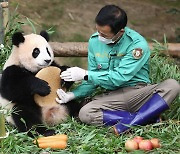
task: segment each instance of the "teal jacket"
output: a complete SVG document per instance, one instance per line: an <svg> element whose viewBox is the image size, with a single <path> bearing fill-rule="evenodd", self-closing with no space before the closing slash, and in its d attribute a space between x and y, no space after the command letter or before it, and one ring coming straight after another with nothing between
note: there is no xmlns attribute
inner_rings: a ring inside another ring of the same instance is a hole
<svg viewBox="0 0 180 154"><path fill-rule="evenodd" d="M89 40L88 49L88 81L83 81L82 84L72 91L76 98L84 97L90 95L95 90L98 85L106 89L111 90L115 90L122 87L133 86L140 82L146 83L150 83L149 76L149 64L150 50L148 44L144 38L140 34L133 30L125 26L125 31L123 35L119 41L115 44L111 45L107 45L98 40L98 34L97 32L92 35Z"/></svg>

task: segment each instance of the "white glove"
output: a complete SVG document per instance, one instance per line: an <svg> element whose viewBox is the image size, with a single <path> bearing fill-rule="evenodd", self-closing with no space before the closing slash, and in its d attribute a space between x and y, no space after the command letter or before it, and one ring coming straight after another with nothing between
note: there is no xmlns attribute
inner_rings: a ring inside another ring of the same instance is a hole
<svg viewBox="0 0 180 154"><path fill-rule="evenodd" d="M56 98L56 102L60 104L66 103L74 99L75 97L74 93L72 92L67 92L67 93L62 90L63 89L58 89L57 92L57 94L59 98Z"/></svg>
<svg viewBox="0 0 180 154"><path fill-rule="evenodd" d="M85 75L88 75L88 71L78 67L72 67L70 68L69 68L65 71L62 72L60 76L62 80L63 78L64 80L65 81L76 81L83 80Z"/></svg>

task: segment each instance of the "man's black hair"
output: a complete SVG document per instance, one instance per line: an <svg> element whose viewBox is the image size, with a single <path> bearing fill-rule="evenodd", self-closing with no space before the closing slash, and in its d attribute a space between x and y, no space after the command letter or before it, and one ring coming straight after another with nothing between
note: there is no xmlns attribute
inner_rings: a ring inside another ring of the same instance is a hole
<svg viewBox="0 0 180 154"><path fill-rule="evenodd" d="M111 27L111 31L115 34L116 34L127 25L127 15L125 11L119 7L115 5L107 5L105 6L100 10L95 19L96 24L100 26L104 26L107 25Z"/></svg>

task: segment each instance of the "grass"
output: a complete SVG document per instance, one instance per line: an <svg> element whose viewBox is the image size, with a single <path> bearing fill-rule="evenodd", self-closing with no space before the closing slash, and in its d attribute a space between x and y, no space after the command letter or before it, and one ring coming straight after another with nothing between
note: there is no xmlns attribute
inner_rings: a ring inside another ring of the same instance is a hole
<svg viewBox="0 0 180 154"><path fill-rule="evenodd" d="M180 97L172 104L171 110L167 111L164 115L166 120L160 123L153 124L141 127L133 127L131 132L125 133L119 136L115 136L110 127L101 127L91 126L81 123L77 120L73 118L69 118L67 122L56 126L54 128L58 134L64 133L68 135L68 147L64 150L41 149L32 143L34 139L28 137L26 133L19 133L15 128L11 126L6 123L6 130L8 130L10 134L6 139L2 140L0 144L1 148L0 150L0 154L10 154L8 153L18 154L22 153L25 154L32 153L37 154L41 153L64 154L100 154L104 153L109 154L122 154L127 153L124 147L124 144L126 140L138 135L148 139L156 137L160 139L162 146L161 148L152 150L148 152L145 152L138 150L131 153L138 154L144 153L159 154L175 154L180 153L180 114L180 107L179 109ZM179 81L180 77L180 72L178 67L174 63L172 59L163 55L158 51L162 50L166 51L166 40L165 45L155 42L154 49L152 52L151 63L151 79L154 83L158 83L168 78L173 78ZM19 30L21 25L25 23L20 23L16 22L12 29L6 34L6 39L7 41L4 45L6 46L1 50L0 61L1 59L0 69L1 69L10 52L11 46L10 39L14 31ZM17 17L13 19L17 19L18 15Z"/></svg>
<svg viewBox="0 0 180 154"><path fill-rule="evenodd" d="M101 127L89 126L81 123L74 119L69 119L67 123L59 125L55 127L57 133L64 133L68 135L68 146L65 150L61 150L41 149L32 143L34 139L27 137L26 133L19 133L13 128L7 125L10 132L9 137L3 140L1 144L1 152L5 154L14 153L14 154L27 153L35 153L47 152L55 154L56 153L61 154L71 154L69 153L78 154L92 154L90 153L99 154L104 153L111 154L115 153L122 154L127 153L124 146L126 140L138 135L143 137L147 139L158 137L160 139L162 147L161 148L152 150L145 153L163 154L177 154L180 150L180 126L178 121L174 121L170 120L155 124L142 127L136 127L132 129L131 133L123 134L119 136L115 136L110 130L109 128L105 127ZM131 153L144 153L143 151L139 150Z"/></svg>

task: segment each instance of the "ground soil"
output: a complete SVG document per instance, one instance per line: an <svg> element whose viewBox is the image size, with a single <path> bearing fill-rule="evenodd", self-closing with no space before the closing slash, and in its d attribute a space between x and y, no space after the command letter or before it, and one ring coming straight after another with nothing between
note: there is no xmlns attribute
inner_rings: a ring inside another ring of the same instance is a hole
<svg viewBox="0 0 180 154"><path fill-rule="evenodd" d="M94 19L100 8L107 4L115 4L120 6L127 12L129 20L128 21L128 26L136 30L143 35L150 41L154 39L162 41L165 33L167 37L169 42L176 42L177 34L180 27L180 2L177 0L113 0L56 0L42 0L38 1L30 0L26 1L18 0L10 1L10 8L14 9L18 3L19 5L17 11L22 15L31 19L36 23L35 25L38 29L43 28L47 29L53 27L55 31L53 39L56 41L87 41L89 37L95 30ZM29 33L33 29L25 27L25 32Z"/></svg>

